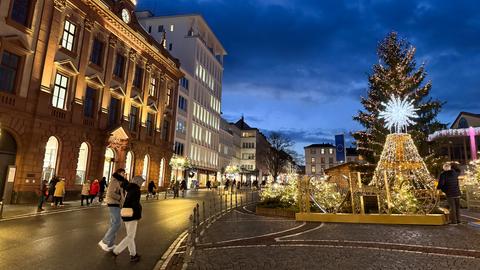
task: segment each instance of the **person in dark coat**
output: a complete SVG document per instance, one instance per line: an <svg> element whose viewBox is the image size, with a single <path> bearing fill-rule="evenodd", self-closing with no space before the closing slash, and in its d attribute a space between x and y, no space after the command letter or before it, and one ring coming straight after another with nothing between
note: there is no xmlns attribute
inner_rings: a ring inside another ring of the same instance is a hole
<svg viewBox="0 0 480 270"><path fill-rule="evenodd" d="M103 202L105 191L105 190L107 186L106 177L102 177L102 178L99 183L99 202Z"/></svg>
<svg viewBox="0 0 480 270"><path fill-rule="evenodd" d="M39 199L38 203L37 212L39 212L44 211L43 207L43 203L46 201L46 197L48 197L48 188L47 184L48 184L47 180L43 180L41 186L39 190Z"/></svg>
<svg viewBox="0 0 480 270"><path fill-rule="evenodd" d="M129 208L133 209L133 215L129 217L122 216L122 220L124 221L127 235L112 251L115 256L117 256L122 252L128 247L130 255L130 261L135 262L139 261L140 255L136 252L135 237L137 229L138 222L141 218L142 212L142 207L140 203L141 193L140 188L144 181L143 177L139 176L135 176L130 182L126 188L125 187L126 195L125 200L123 204L123 208Z"/></svg>
<svg viewBox="0 0 480 270"><path fill-rule="evenodd" d="M148 193L152 194L150 195L155 195L156 193L156 186L153 180L149 182L148 187Z"/></svg>
<svg viewBox="0 0 480 270"><path fill-rule="evenodd" d="M211 190L211 181L209 180L207 180L206 185L207 189L210 190Z"/></svg>
<svg viewBox="0 0 480 270"><path fill-rule="evenodd" d="M437 188L443 191L446 195L449 206L450 216L450 224L455 225L460 224L460 199L461 193L460 191L458 178L460 171L456 164L447 163L443 165L443 171L440 175L438 184Z"/></svg>
<svg viewBox="0 0 480 270"><path fill-rule="evenodd" d="M182 192L182 197L186 197L185 196L187 189L187 183L185 179L184 179L181 181L180 188Z"/></svg>
<svg viewBox="0 0 480 270"><path fill-rule="evenodd" d="M51 195L52 199L51 201L52 203L52 207L54 204L54 199L55 187L57 183L60 180L55 176L53 176L49 183L48 194L47 199L46 197L45 201L49 201L48 200Z"/></svg>

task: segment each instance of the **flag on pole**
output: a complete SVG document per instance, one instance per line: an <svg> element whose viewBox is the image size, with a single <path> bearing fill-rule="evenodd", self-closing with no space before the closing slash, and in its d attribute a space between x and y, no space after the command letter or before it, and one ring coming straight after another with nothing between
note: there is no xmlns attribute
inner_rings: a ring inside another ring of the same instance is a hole
<svg viewBox="0 0 480 270"><path fill-rule="evenodd" d="M345 138L344 134L338 134L340 135L335 135L336 153L336 160L338 163L342 163L345 162L346 158L345 146Z"/></svg>

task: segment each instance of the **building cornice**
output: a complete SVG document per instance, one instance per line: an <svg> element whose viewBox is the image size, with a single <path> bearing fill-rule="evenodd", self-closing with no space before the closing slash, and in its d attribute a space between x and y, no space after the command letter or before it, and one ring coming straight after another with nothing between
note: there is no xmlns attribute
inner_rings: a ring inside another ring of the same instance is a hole
<svg viewBox="0 0 480 270"><path fill-rule="evenodd" d="M155 60L161 64L172 74L180 78L183 75L173 60L163 55L161 51L150 43L140 34L136 32L111 11L108 6L97 0L82 0L83 3L93 10L97 14L105 20L106 25L103 26L109 31L116 34L119 39L122 40L130 46L138 51L143 51L147 53Z"/></svg>

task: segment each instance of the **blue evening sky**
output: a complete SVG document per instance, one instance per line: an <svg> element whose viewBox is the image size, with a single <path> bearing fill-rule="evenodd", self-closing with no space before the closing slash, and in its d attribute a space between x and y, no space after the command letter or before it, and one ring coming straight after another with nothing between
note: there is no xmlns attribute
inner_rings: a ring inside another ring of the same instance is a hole
<svg viewBox="0 0 480 270"><path fill-rule="evenodd" d="M343 132L348 133L361 127L351 118L360 108L360 96L366 94L367 76L376 61L376 44L392 29L408 40L417 48L417 63L426 63L427 79L433 81L431 96L447 102L439 118L445 122L452 122L461 110L480 114L480 1L444 0L418 1L372 0L368 1L314 0L138 0L137 10L150 10L156 15L168 15L194 13L202 14L228 52L225 62L222 112L226 120L235 121L243 114L248 123L266 132L273 130L282 131L296 141L295 150L303 155L303 147L312 143L333 142L334 134Z"/></svg>

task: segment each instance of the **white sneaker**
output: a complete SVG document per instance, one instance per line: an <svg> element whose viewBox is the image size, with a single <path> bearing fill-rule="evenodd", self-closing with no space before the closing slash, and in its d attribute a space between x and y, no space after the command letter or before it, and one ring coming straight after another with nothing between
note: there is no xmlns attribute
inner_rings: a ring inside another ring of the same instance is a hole
<svg viewBox="0 0 480 270"><path fill-rule="evenodd" d="M108 247L107 244L104 243L103 240L100 240L98 243L99 247L106 252L108 252L112 249Z"/></svg>

